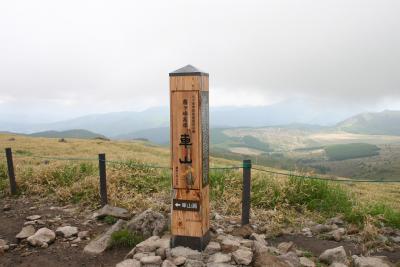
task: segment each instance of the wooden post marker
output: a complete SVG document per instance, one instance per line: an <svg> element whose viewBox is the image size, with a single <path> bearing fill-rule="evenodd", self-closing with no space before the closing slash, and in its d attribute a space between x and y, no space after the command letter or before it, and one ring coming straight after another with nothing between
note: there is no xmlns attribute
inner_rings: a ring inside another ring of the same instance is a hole
<svg viewBox="0 0 400 267"><path fill-rule="evenodd" d="M171 243L172 247L181 246L189 247L200 251L204 249L210 240L209 225L209 162L209 109L208 74L201 71L190 65L188 65L169 74L170 78L170 119L171 141L171 164L173 172L172 187L172 209L171 228L172 236Z"/></svg>
<svg viewBox="0 0 400 267"><path fill-rule="evenodd" d="M6 154L8 170L10 186L11 195L16 195L17 193L17 188L15 176L14 169L12 154L12 149L10 148L6 148L5 150Z"/></svg>

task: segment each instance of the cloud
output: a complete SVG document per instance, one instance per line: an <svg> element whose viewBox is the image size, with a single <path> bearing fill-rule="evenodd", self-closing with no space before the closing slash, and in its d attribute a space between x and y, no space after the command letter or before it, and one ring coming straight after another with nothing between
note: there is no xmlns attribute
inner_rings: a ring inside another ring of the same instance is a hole
<svg viewBox="0 0 400 267"><path fill-rule="evenodd" d="M0 95L15 99L19 112L26 112L54 98L69 104L63 112L100 112L104 110L142 109L147 106L164 105L168 102L168 73L189 63L210 72L210 85L217 105L267 104L276 100L298 96L320 99L350 106L354 104L373 105L385 103L386 99L400 99L400 34L400 17L398 13L400 2L385 0L342 0L314 1L310 0L250 1L117 1L65 1L3 1L0 6ZM50 104L46 104L49 111L55 107Z"/></svg>

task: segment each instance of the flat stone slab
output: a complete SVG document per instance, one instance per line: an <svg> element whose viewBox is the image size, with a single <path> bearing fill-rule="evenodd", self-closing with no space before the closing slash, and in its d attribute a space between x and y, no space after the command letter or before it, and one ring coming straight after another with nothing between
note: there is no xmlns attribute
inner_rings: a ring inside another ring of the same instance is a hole
<svg viewBox="0 0 400 267"><path fill-rule="evenodd" d="M31 225L26 225L28 226L24 226L20 232L16 235L16 238L20 240L23 239L25 239L35 234L35 228Z"/></svg>
<svg viewBox="0 0 400 267"><path fill-rule="evenodd" d="M106 205L100 209L93 214L93 218L96 219L101 219L107 216L111 216L120 219L127 220L131 218L131 214L126 209L112 206L110 205Z"/></svg>
<svg viewBox="0 0 400 267"><path fill-rule="evenodd" d="M57 235L68 238L69 237L76 236L78 233L78 229L77 227L69 226L66 226L62 227L58 227L56 230L56 235Z"/></svg>
<svg viewBox="0 0 400 267"><path fill-rule="evenodd" d="M120 230L126 225L126 221L120 219L105 232L93 240L87 245L86 245L84 249L84 253L92 255L98 255L104 252L110 246L110 242L112 233L113 233Z"/></svg>

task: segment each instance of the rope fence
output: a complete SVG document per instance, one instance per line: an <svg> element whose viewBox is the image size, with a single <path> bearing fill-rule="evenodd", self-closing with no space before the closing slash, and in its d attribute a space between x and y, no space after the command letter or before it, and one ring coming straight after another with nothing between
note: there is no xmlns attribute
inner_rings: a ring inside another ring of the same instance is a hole
<svg viewBox="0 0 400 267"><path fill-rule="evenodd" d="M330 177L309 176L309 175L298 174L291 172L283 172L265 169L259 167L255 167L251 164L243 164L239 166L229 166L213 167L209 167L209 170L237 170L246 168L250 168L253 170L270 174L280 175L294 177L305 179L321 180L326 181L354 183L400 183L400 180L366 179L341 179ZM13 154L12 157L17 158L27 158L48 160L67 161L103 161L102 159L94 158L67 157L42 156L34 155L25 155ZM131 168L163 169L168 170L172 170L171 166L162 166L150 164L138 163L129 161L107 160L103 160L107 164L115 164L125 166ZM7 159L6 155L0 153L0 159Z"/></svg>
<svg viewBox="0 0 400 267"><path fill-rule="evenodd" d="M114 165L124 166L133 169L159 169L172 171L172 167L151 164L147 164L130 161L107 160L105 154L99 154L97 158L64 157L28 155L22 155L17 152L14 156L10 147L5 149L5 155L0 154L0 159L1 161L5 160L7 163L7 167L10 184L10 189L11 195L15 195L18 193L14 169L13 157L18 158L28 158L45 160L68 161L99 161L99 182L100 202L102 206L106 205L108 203L107 192L107 187L106 166L111 164L110 168ZM232 166L223 166L209 167L209 170L220 170L224 171L233 170L238 170L242 169L243 176L242 195L242 225L249 223L251 190L251 169L259 172L303 179L319 180L324 181L350 183L400 183L400 180L382 180L352 179L314 176L299 174L292 172L285 172L262 168L258 166L254 167L251 162L251 160L243 160L242 165Z"/></svg>

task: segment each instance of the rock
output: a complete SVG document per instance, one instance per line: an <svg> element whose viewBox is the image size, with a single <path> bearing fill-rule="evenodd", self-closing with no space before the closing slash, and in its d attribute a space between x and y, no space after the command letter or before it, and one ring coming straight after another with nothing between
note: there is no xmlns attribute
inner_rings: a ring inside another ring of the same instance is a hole
<svg viewBox="0 0 400 267"><path fill-rule="evenodd" d="M51 230L47 228L40 228L35 234L27 238L27 241L33 246L41 247L45 248L46 247L55 240L56 235L55 235L54 231Z"/></svg>
<svg viewBox="0 0 400 267"><path fill-rule="evenodd" d="M86 245L84 249L84 253L95 255L101 254L103 252L110 246L111 234L122 229L126 225L126 221L120 219L105 232L93 240L87 245Z"/></svg>
<svg viewBox="0 0 400 267"><path fill-rule="evenodd" d="M311 228L311 232L315 234L319 234L331 231L332 230L331 226L322 224L318 224L312 227Z"/></svg>
<svg viewBox="0 0 400 267"><path fill-rule="evenodd" d="M80 243L82 241L80 237L78 237L74 239L73 238L72 243L76 244L74 243Z"/></svg>
<svg viewBox="0 0 400 267"><path fill-rule="evenodd" d="M204 263L203 262L199 260L195 260L187 259L184 266L187 267L203 267L204 265Z"/></svg>
<svg viewBox="0 0 400 267"><path fill-rule="evenodd" d="M8 244L8 241L4 240L5 239L0 239L0 251L8 251L10 247Z"/></svg>
<svg viewBox="0 0 400 267"><path fill-rule="evenodd" d="M280 243L277 247L279 251L280 251L284 254L295 249L295 244L291 241L289 242L284 242Z"/></svg>
<svg viewBox="0 0 400 267"><path fill-rule="evenodd" d="M149 256L156 256L154 252L141 252L137 253L133 255L133 259L140 261L141 259L141 258Z"/></svg>
<svg viewBox="0 0 400 267"><path fill-rule="evenodd" d="M204 251L205 253L209 254L213 254L221 251L221 247L219 243L217 242L215 242L211 241L206 247Z"/></svg>
<svg viewBox="0 0 400 267"><path fill-rule="evenodd" d="M186 262L186 258L182 256L178 256L178 257L172 259L174 260L172 260L174 264L178 266L182 265Z"/></svg>
<svg viewBox="0 0 400 267"><path fill-rule="evenodd" d="M166 257L166 248L160 247L156 249L156 253L155 251L156 256L160 256L163 261Z"/></svg>
<svg viewBox="0 0 400 267"><path fill-rule="evenodd" d="M269 250L267 246L260 242L256 241L254 241L253 246L252 248L255 253L256 254L260 254L265 252L269 252ZM276 247L275 249L277 250Z"/></svg>
<svg viewBox="0 0 400 267"><path fill-rule="evenodd" d="M19 240L27 238L35 234L35 227L32 226L32 225L28 225L24 227L23 227L21 231L14 237Z"/></svg>
<svg viewBox="0 0 400 267"><path fill-rule="evenodd" d="M327 220L327 224L330 225L334 224L339 226L344 225L344 222L341 216L337 216Z"/></svg>
<svg viewBox="0 0 400 267"><path fill-rule="evenodd" d="M42 217L39 215L32 215L27 217L26 216L26 220L33 221L40 219Z"/></svg>
<svg viewBox="0 0 400 267"><path fill-rule="evenodd" d="M127 224L127 229L133 232L141 233L144 237L155 236L162 234L166 227L167 222L164 216L160 213L148 209L140 214L131 219Z"/></svg>
<svg viewBox="0 0 400 267"><path fill-rule="evenodd" d="M252 240L246 239L244 239L240 241L241 246L247 247L248 248L252 248L254 243L254 241Z"/></svg>
<svg viewBox="0 0 400 267"><path fill-rule="evenodd" d="M176 265L172 262L169 260L164 260L162 264L162 267L175 267Z"/></svg>
<svg viewBox="0 0 400 267"><path fill-rule="evenodd" d="M82 239L86 239L90 237L89 232L90 231L81 231L78 233L78 237Z"/></svg>
<svg viewBox="0 0 400 267"><path fill-rule="evenodd" d="M132 259L127 259L117 264L116 267L141 267L141 265L139 261Z"/></svg>
<svg viewBox="0 0 400 267"><path fill-rule="evenodd" d="M45 225L46 224L43 220L39 219L40 220L35 220L34 222L39 225Z"/></svg>
<svg viewBox="0 0 400 267"><path fill-rule="evenodd" d="M298 257L303 257L305 253L304 252L304 251L296 249L294 251Z"/></svg>
<svg viewBox="0 0 400 267"><path fill-rule="evenodd" d="M400 244L400 236L391 236L390 239L391 242L398 243Z"/></svg>
<svg viewBox="0 0 400 267"><path fill-rule="evenodd" d="M218 233L219 235L224 233L224 229L220 228L219 227L216 231L217 235Z"/></svg>
<svg viewBox="0 0 400 267"><path fill-rule="evenodd" d="M232 253L232 256L234 260L237 264L245 265L249 265L251 263L253 256L253 254L251 250L245 249L238 249Z"/></svg>
<svg viewBox="0 0 400 267"><path fill-rule="evenodd" d="M354 224L350 224L347 229L347 234L350 235L351 235L359 233L359 230L358 226Z"/></svg>
<svg viewBox="0 0 400 267"><path fill-rule="evenodd" d="M56 235L61 236L66 238L70 237L75 236L78 234L78 229L77 227L69 226L66 226L62 227L58 227L56 230Z"/></svg>
<svg viewBox="0 0 400 267"><path fill-rule="evenodd" d="M218 220L223 220L223 217L217 213L215 212L213 216L213 219Z"/></svg>
<svg viewBox="0 0 400 267"><path fill-rule="evenodd" d="M303 235L308 237L312 237L312 233L310 228L307 227L302 229L302 233Z"/></svg>
<svg viewBox="0 0 400 267"><path fill-rule="evenodd" d="M345 229L343 228L339 228L335 230L334 229L331 233L331 236L334 240L338 242L342 240L342 238L345 233Z"/></svg>
<svg viewBox="0 0 400 267"><path fill-rule="evenodd" d="M30 251L26 251L20 254L21 256L22 257L26 257L32 254L34 252Z"/></svg>
<svg viewBox="0 0 400 267"><path fill-rule="evenodd" d="M262 252L264 253L257 253L255 257L254 265L252 266L257 267L293 267L289 265L289 264L275 256L272 255L266 252Z"/></svg>
<svg viewBox="0 0 400 267"><path fill-rule="evenodd" d="M243 238L249 238L252 234L254 231L250 225L248 224L246 225L239 227L241 228L236 228L232 231L232 235L237 236L239 236Z"/></svg>
<svg viewBox="0 0 400 267"><path fill-rule="evenodd" d="M172 257L177 257L181 256L187 258L185 259L197 260L201 260L202 258L202 256L200 252L196 250L192 250L192 249L180 246L171 249L170 253Z"/></svg>
<svg viewBox="0 0 400 267"><path fill-rule="evenodd" d="M128 210L121 208L112 206L107 204L100 209L94 213L92 217L96 219L100 219L105 217L107 216L111 216L120 219L130 219L131 216Z"/></svg>
<svg viewBox="0 0 400 267"><path fill-rule="evenodd" d="M9 204L7 204L3 206L3 211L7 211L11 210L11 205Z"/></svg>
<svg viewBox="0 0 400 267"><path fill-rule="evenodd" d="M295 267L300 267L300 261L295 252L289 252L283 255L277 257L284 261L290 265L290 266Z"/></svg>
<svg viewBox="0 0 400 267"><path fill-rule="evenodd" d="M141 252L155 252L159 254L156 254L162 257L165 257L166 251L170 246L170 237L162 238L161 239L157 236L153 236L149 238L136 245L136 247L129 253L127 257L136 253Z"/></svg>
<svg viewBox="0 0 400 267"><path fill-rule="evenodd" d="M153 236L149 238L136 245L128 254L125 258L131 258L134 254L141 253L157 252L158 256L165 257L166 251L170 246L170 241L169 237L160 239L161 238L157 236Z"/></svg>
<svg viewBox="0 0 400 267"><path fill-rule="evenodd" d="M306 257L300 257L300 265L304 267L314 267L316 266L314 262L308 258Z"/></svg>
<svg viewBox="0 0 400 267"><path fill-rule="evenodd" d="M133 254L140 252L153 252L159 247L159 243L160 237L156 236L153 236L137 244L133 250Z"/></svg>
<svg viewBox="0 0 400 267"><path fill-rule="evenodd" d="M236 266L228 263L207 263L207 265L205 266L210 267L233 267Z"/></svg>
<svg viewBox="0 0 400 267"><path fill-rule="evenodd" d="M347 259L347 255L343 247L344 246L342 246L334 248L325 250L319 257L319 260L325 263L330 264L334 262L342 263L347 264L348 260Z"/></svg>
<svg viewBox="0 0 400 267"><path fill-rule="evenodd" d="M384 267L389 267L393 266L387 258L388 257L383 256L369 257L362 257L364 256L359 257L355 255L352 256L354 267L377 267L375 266Z"/></svg>
<svg viewBox="0 0 400 267"><path fill-rule="evenodd" d="M209 257L208 262L222 263L226 263L231 261L232 255L230 254L226 254L219 252L217 252Z"/></svg>
<svg viewBox="0 0 400 267"><path fill-rule="evenodd" d="M141 257L140 262L142 267L153 267L160 266L162 264L162 260L160 256L147 256L142 258Z"/></svg>
<svg viewBox="0 0 400 267"><path fill-rule="evenodd" d="M263 243L264 245L268 245L267 241L265 239L265 235L261 234L262 235L254 233L250 236L251 241L252 240L253 240Z"/></svg>
<svg viewBox="0 0 400 267"><path fill-rule="evenodd" d="M334 262L334 264L333 262L330 266L329 264L329 267L348 267L348 265L343 263Z"/></svg>
<svg viewBox="0 0 400 267"><path fill-rule="evenodd" d="M227 253L232 252L238 249L240 245L241 244L237 241L227 237L223 239L221 243L221 248L222 252L223 252Z"/></svg>

